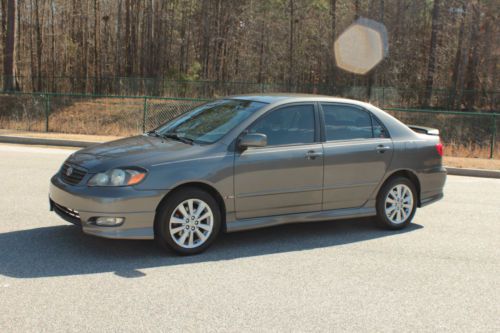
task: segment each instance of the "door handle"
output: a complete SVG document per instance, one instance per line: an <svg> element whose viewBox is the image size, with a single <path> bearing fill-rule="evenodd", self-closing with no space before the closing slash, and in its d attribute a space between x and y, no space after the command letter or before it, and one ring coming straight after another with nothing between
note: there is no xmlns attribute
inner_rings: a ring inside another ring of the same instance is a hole
<svg viewBox="0 0 500 333"><path fill-rule="evenodd" d="M379 153L384 153L386 151L391 149L391 147L389 146L383 145L379 145L376 147L376 151Z"/></svg>
<svg viewBox="0 0 500 333"><path fill-rule="evenodd" d="M319 157L323 156L323 153L321 152L317 152L313 150L311 150L309 151L305 154L305 157L308 159L316 159L314 158Z"/></svg>

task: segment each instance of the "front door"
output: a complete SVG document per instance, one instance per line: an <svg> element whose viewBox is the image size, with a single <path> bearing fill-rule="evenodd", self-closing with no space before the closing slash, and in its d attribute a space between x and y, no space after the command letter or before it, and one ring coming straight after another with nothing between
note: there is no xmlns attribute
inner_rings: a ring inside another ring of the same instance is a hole
<svg viewBox="0 0 500 333"><path fill-rule="evenodd" d="M266 147L256 148L249 148L242 152L237 153L235 157L235 202L237 219L315 211L321 211L323 179L323 149L317 131L317 114L313 104L293 104L270 111L260 118L248 129L247 133L261 133L267 136L268 143Z"/></svg>

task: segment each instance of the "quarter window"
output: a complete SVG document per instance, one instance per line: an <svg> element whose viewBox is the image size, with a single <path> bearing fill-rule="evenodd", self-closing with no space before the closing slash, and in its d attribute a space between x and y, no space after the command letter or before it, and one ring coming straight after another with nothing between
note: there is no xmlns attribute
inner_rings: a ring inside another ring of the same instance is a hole
<svg viewBox="0 0 500 333"><path fill-rule="evenodd" d="M387 134L383 126L367 112L351 106L345 105L341 105L323 104L322 107L325 119L326 141L342 140L361 139L387 137Z"/></svg>
<svg viewBox="0 0 500 333"><path fill-rule="evenodd" d="M261 133L267 136L268 146L313 143L315 130L314 119L314 105L294 105L284 107L273 111L269 114L258 120L252 125L249 131L251 133Z"/></svg>
<svg viewBox="0 0 500 333"><path fill-rule="evenodd" d="M389 135L387 131L376 118L372 116L372 122L373 128L374 138L389 138Z"/></svg>

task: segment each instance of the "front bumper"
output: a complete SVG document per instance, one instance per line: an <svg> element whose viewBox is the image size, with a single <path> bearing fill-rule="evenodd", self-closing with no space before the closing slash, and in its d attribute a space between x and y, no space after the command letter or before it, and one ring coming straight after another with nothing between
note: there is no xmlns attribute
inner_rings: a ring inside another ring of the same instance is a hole
<svg viewBox="0 0 500 333"><path fill-rule="evenodd" d="M145 191L137 190L132 187L93 187L69 185L63 182L56 175L51 179L49 195L50 208L65 220L81 227L83 232L92 235L106 238L125 239L154 239L154 221L156 208L167 192L167 190L151 190ZM92 221L97 217L107 217L124 217L123 225L115 226L98 226Z"/></svg>

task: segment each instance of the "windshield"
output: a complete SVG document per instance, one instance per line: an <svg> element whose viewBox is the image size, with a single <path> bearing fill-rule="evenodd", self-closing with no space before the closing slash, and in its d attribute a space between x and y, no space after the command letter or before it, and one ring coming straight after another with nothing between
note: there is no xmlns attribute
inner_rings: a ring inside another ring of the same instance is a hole
<svg viewBox="0 0 500 333"><path fill-rule="evenodd" d="M226 134L256 111L263 107L266 103L242 100L218 100L200 106L169 122L158 128L155 132L161 136L185 139L197 143L214 143Z"/></svg>

